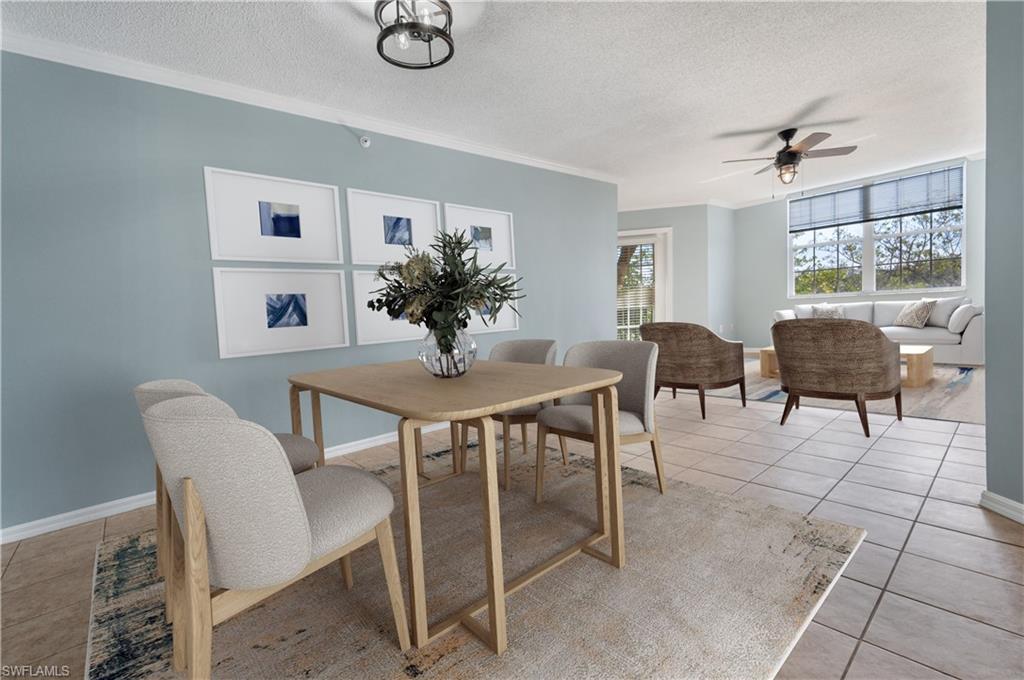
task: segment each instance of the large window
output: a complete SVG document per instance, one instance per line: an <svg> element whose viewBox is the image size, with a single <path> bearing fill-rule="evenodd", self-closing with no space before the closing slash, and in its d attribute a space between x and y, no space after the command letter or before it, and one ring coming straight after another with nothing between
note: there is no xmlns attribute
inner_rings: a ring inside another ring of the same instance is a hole
<svg viewBox="0 0 1024 680"><path fill-rule="evenodd" d="M791 294L814 296L917 289L947 289L963 286L963 166L956 166L936 171L882 181L850 189L791 200L789 206Z"/></svg>
<svg viewBox="0 0 1024 680"><path fill-rule="evenodd" d="M655 243L633 244L619 245L617 253L617 338L621 340L640 340L639 326L654 320L655 294Z"/></svg>

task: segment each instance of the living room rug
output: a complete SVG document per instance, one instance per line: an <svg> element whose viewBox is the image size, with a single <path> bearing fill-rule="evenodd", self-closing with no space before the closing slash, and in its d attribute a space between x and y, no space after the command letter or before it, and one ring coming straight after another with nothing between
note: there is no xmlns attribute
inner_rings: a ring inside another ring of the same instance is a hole
<svg viewBox="0 0 1024 680"><path fill-rule="evenodd" d="M243 679L300 677L369 678L770 677L777 671L862 540L865 531L674 481L662 497L652 476L626 467L623 471L627 566L621 571L588 556L577 556L507 598L509 649L499 658L467 631L456 630L422 650L398 651L377 546L372 543L353 554L355 588L345 592L338 568L325 568L213 630L213 677ZM172 678L170 628L164 622L162 583L156 578L154 532L104 541L98 548L87 663L91 679ZM544 504L533 503L533 465L515 465L512 490L501 494L504 569L509 579L591 533L595 502L592 460L575 456L563 467L558 453L551 449ZM485 594L479 475L472 472L421 490L429 617L432 621ZM397 506L393 520L403 576L405 572L401 508ZM400 475L396 465L375 472L395 490ZM428 456L428 469L440 469L451 460L442 452Z"/></svg>

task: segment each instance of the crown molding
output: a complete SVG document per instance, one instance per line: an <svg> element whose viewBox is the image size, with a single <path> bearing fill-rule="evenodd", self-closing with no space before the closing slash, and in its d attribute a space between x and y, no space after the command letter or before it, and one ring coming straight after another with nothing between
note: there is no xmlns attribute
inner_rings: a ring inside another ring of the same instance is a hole
<svg viewBox="0 0 1024 680"><path fill-rule="evenodd" d="M89 49L49 40L5 31L0 39L0 49L16 54L242 103L336 124L360 130L401 138L411 141L561 173L617 184L620 178L607 174L526 155L507 149L478 143L452 136L318 104L257 89L179 71Z"/></svg>
<svg viewBox="0 0 1024 680"><path fill-rule="evenodd" d="M728 209L736 209L739 205L715 199L705 201L686 203L673 202L661 204L656 204L640 205L636 207L619 207L619 212L628 212L650 210L697 207L705 207L710 206Z"/></svg>

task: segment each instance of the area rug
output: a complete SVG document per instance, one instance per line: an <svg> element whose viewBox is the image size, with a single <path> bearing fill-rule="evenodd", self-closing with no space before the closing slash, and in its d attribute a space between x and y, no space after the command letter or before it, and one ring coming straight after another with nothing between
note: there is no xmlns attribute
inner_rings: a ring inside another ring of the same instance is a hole
<svg viewBox="0 0 1024 680"><path fill-rule="evenodd" d="M575 557L507 598L509 649L499 658L465 630L456 630L422 650L398 651L376 545L367 546L353 554L355 589L345 592L338 569L328 567L214 629L213 677L239 679L307 677L342 678L769 678L777 671L865 535L862 530L674 481L662 497L652 475L628 468L623 470L627 566L621 571L588 556ZM155 575L155 534L150 532L103 542L98 549L88 657L90 679L177 678L170 665L171 640L162 605L162 584ZM533 465L515 465L512 490L500 493L505 578L509 580L590 533L595 502L592 460L574 456L566 467L552 449L544 504L533 503ZM433 621L485 594L479 475L470 473L421 490L429 617ZM401 569L405 574L401 507L393 517ZM391 465L375 472L396 490L400 471ZM443 451L430 456L428 470L451 461Z"/></svg>
<svg viewBox="0 0 1024 680"><path fill-rule="evenodd" d="M903 388L902 393L904 415L916 417L985 424L985 367L963 367L936 365L934 369L934 377L927 386L916 388ZM747 360L745 364L747 393L748 399L785 403L786 394L781 391L778 378L765 378L761 376L759 360ZM807 398L801 398L801 404L837 409L855 410L853 402ZM868 401L868 412L895 415L894 400ZM740 399L738 386L725 389L708 391L709 395Z"/></svg>

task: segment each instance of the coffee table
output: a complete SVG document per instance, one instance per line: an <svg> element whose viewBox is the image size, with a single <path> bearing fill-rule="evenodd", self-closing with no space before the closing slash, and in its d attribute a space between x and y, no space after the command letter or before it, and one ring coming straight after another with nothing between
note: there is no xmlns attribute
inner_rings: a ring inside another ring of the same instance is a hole
<svg viewBox="0 0 1024 680"><path fill-rule="evenodd" d="M773 345L759 349L760 361L760 376L766 378L773 378L779 376L779 369L777 357Z"/></svg>
<svg viewBox="0 0 1024 680"><path fill-rule="evenodd" d="M904 345L900 344L900 357L907 365L906 376L901 380L903 387L921 387L927 385L933 377L933 346L923 345Z"/></svg>

